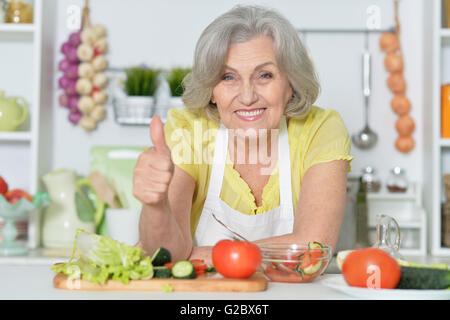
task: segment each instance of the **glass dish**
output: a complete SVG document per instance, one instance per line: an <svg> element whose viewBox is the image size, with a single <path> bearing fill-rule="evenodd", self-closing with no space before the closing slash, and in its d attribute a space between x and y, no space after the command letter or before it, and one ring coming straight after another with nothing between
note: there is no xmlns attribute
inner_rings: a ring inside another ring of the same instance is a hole
<svg viewBox="0 0 450 320"><path fill-rule="evenodd" d="M331 247L325 246L321 248L310 249L307 245L285 244L273 243L275 244L263 244L259 246L262 254L262 262L261 266L266 277L275 282L287 282L302 283L311 282L325 271L332 257L332 251Z"/></svg>

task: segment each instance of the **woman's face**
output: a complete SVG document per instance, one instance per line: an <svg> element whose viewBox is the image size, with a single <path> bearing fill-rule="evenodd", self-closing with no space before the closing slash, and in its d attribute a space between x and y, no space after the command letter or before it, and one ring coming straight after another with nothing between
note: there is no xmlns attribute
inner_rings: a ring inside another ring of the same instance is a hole
<svg viewBox="0 0 450 320"><path fill-rule="evenodd" d="M211 101L217 104L218 110L221 120L226 127L232 129L273 129L278 128L285 106L292 96L292 89L286 75L280 71L277 65L275 51L272 38L268 36L262 36L243 43L237 43L230 46L221 79L213 89Z"/></svg>

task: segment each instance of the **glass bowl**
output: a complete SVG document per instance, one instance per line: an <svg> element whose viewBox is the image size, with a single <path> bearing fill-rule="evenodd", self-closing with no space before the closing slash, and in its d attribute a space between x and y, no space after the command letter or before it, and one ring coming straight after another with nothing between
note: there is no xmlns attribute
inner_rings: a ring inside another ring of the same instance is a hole
<svg viewBox="0 0 450 320"><path fill-rule="evenodd" d="M331 247L325 246L321 248L311 248L306 245L288 244L274 243L272 244L262 244L259 246L262 254L262 261L261 266L265 275L272 281L277 282L293 282L300 283L311 282L325 271L332 257L332 251Z"/></svg>

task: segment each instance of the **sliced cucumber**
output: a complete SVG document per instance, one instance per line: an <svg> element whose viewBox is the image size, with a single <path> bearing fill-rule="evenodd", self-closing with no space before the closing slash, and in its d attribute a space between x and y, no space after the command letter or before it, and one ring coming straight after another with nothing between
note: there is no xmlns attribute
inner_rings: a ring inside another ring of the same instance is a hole
<svg viewBox="0 0 450 320"><path fill-rule="evenodd" d="M157 249L151 258L152 265L155 266L162 266L166 263L171 262L171 256L170 252L166 249L162 247L161 247Z"/></svg>
<svg viewBox="0 0 450 320"><path fill-rule="evenodd" d="M214 266L208 266L206 270L204 271L207 272L217 272Z"/></svg>
<svg viewBox="0 0 450 320"><path fill-rule="evenodd" d="M196 273L194 265L190 261L184 260L183 261L179 261L174 264L171 271L174 278L181 279L191 279L196 278Z"/></svg>
<svg viewBox="0 0 450 320"><path fill-rule="evenodd" d="M321 260L314 264L311 264L308 266L300 270L305 274L308 275L312 275L319 271L321 269L323 262ZM300 263L297 267L301 266L301 264Z"/></svg>
<svg viewBox="0 0 450 320"><path fill-rule="evenodd" d="M322 248L324 247L321 243L317 242L308 242L308 248L311 249Z"/></svg>
<svg viewBox="0 0 450 320"><path fill-rule="evenodd" d="M167 267L162 266L158 266L153 268L154 272L154 277L157 278L171 278L172 276L171 270Z"/></svg>

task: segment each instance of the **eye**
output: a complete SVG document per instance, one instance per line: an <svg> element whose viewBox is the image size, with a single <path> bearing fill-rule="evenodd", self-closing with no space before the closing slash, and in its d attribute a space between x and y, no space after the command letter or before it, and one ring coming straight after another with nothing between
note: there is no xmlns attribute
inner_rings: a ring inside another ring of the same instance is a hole
<svg viewBox="0 0 450 320"><path fill-rule="evenodd" d="M223 80L229 81L234 79L232 75L228 74L226 74L222 77L222 81Z"/></svg>
<svg viewBox="0 0 450 320"><path fill-rule="evenodd" d="M272 73L268 72L261 74L261 78L266 79L268 79L272 78Z"/></svg>

